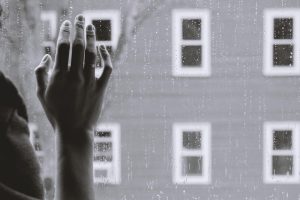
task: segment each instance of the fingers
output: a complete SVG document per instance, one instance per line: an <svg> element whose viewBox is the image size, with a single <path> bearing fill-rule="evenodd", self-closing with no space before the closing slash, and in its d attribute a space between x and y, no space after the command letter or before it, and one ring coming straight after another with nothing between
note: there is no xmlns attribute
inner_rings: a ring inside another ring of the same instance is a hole
<svg viewBox="0 0 300 200"><path fill-rule="evenodd" d="M99 78L98 83L99 87L101 88L105 88L107 85L109 79L112 72L112 63L111 58L105 46L103 45L101 45L99 49L100 49L100 54L103 60L104 70L101 77Z"/></svg>
<svg viewBox="0 0 300 200"><path fill-rule="evenodd" d="M86 42L85 59L84 74L86 82L91 82L95 80L95 71L96 53L96 47L95 42L96 44L95 33L95 27L92 25L88 25L86 31Z"/></svg>
<svg viewBox="0 0 300 200"><path fill-rule="evenodd" d="M85 20L83 16L82 15L78 15L75 19L75 37L72 46L72 58L70 72L73 74L81 77L82 76L83 64L84 59L85 43L84 30L85 24Z"/></svg>
<svg viewBox="0 0 300 200"><path fill-rule="evenodd" d="M35 71L37 83L37 93L39 98L43 98L45 93L46 87L47 89L48 79L48 73L52 60L50 55L46 54L43 58L40 64L36 67Z"/></svg>
<svg viewBox="0 0 300 200"><path fill-rule="evenodd" d="M59 71L67 71L68 69L69 52L70 48L70 40L71 26L71 22L67 20L62 23L62 24L59 31L57 46L57 52L55 60L55 66L54 68Z"/></svg>
<svg viewBox="0 0 300 200"><path fill-rule="evenodd" d="M103 58L101 54L100 47L101 46L97 46L96 48L97 54L96 65L98 68L98 69L103 67L104 66L103 62Z"/></svg>

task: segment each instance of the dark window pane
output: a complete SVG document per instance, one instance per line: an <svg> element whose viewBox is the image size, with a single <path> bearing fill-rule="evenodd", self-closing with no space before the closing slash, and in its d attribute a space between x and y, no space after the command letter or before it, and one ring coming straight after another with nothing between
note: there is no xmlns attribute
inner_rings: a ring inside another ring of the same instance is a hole
<svg viewBox="0 0 300 200"><path fill-rule="evenodd" d="M98 142L94 144L94 150L97 152L104 152L111 151L112 147L112 143L110 142Z"/></svg>
<svg viewBox="0 0 300 200"><path fill-rule="evenodd" d="M94 161L105 162L112 162L112 158L113 159L111 155L94 155Z"/></svg>
<svg viewBox="0 0 300 200"><path fill-rule="evenodd" d="M187 148L188 149L200 149L201 147L201 132L194 131L190 131L190 132L185 131L184 133L183 131L183 147Z"/></svg>
<svg viewBox="0 0 300 200"><path fill-rule="evenodd" d="M201 38L201 19L184 19L182 22L182 35L184 40L200 40Z"/></svg>
<svg viewBox="0 0 300 200"><path fill-rule="evenodd" d="M95 26L96 30L96 40L99 41L110 41L111 39L111 21L109 20L93 20L92 23Z"/></svg>
<svg viewBox="0 0 300 200"><path fill-rule="evenodd" d="M42 151L42 147L40 143L39 142L35 142L34 145L35 152L36 151Z"/></svg>
<svg viewBox="0 0 300 200"><path fill-rule="evenodd" d="M292 147L292 131L290 130L275 130L273 134L273 148L274 150L278 150L291 149Z"/></svg>
<svg viewBox="0 0 300 200"><path fill-rule="evenodd" d="M275 175L292 175L293 173L293 156L273 156L272 161L273 170L272 174Z"/></svg>
<svg viewBox="0 0 300 200"><path fill-rule="evenodd" d="M276 66L292 66L293 64L293 45L273 45L273 65Z"/></svg>
<svg viewBox="0 0 300 200"><path fill-rule="evenodd" d="M47 54L52 55L52 48L49 46L44 46L44 53Z"/></svg>
<svg viewBox="0 0 300 200"><path fill-rule="evenodd" d="M198 67L201 66L202 58L202 47L200 46L182 46L182 66L187 66L191 67L196 66Z"/></svg>
<svg viewBox="0 0 300 200"><path fill-rule="evenodd" d="M291 18L278 18L274 19L274 39L293 39L293 19Z"/></svg>
<svg viewBox="0 0 300 200"><path fill-rule="evenodd" d="M94 173L95 177L98 178L106 178L107 176L107 170L101 170L103 169L99 170L101 169L96 169Z"/></svg>
<svg viewBox="0 0 300 200"><path fill-rule="evenodd" d="M109 131L98 131L96 130L94 134L96 137L111 137L111 132Z"/></svg>
<svg viewBox="0 0 300 200"><path fill-rule="evenodd" d="M182 157L182 174L183 176L194 175L202 175L202 157L194 156L184 156L186 157Z"/></svg>

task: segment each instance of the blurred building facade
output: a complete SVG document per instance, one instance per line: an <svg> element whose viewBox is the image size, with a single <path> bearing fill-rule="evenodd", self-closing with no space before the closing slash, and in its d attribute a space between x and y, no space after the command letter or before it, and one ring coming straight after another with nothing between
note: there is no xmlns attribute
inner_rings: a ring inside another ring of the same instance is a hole
<svg viewBox="0 0 300 200"><path fill-rule="evenodd" d="M101 116L95 133L94 174L97 199L278 199L299 199L300 195L298 188L300 183L300 157L299 153L300 141L300 92L299 88L300 62L300 0L290 0L237 1L229 0L207 1L192 0L130 1L104 0L100 2L96 0L46 1L40 3L40 28L36 35L40 39L38 48L33 48L32 58L45 52L55 55L55 42L59 25L66 19L72 20L78 13L84 13L87 23L95 24L98 44L106 44L114 56L114 69ZM54 177L55 172L54 145L54 135L35 96L34 76L30 72L25 82L29 85L22 90L29 106L32 126L38 136L39 142L37 146L41 157L44 177Z"/></svg>

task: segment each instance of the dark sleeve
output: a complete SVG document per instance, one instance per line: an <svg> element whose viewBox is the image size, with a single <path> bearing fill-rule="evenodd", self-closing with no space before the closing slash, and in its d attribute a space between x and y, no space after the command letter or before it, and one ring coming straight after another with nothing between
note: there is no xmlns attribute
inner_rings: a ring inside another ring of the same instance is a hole
<svg viewBox="0 0 300 200"><path fill-rule="evenodd" d="M5 185L1 183L0 184L0 195L1 199L6 200L40 200L37 198L32 197L25 195L27 194L21 193L13 189L8 187Z"/></svg>
<svg viewBox="0 0 300 200"><path fill-rule="evenodd" d="M40 175L40 168L33 148L30 142L29 137L28 119L25 105L15 86L0 72L0 164L0 199L16 200L23 199L21 200L34 199L43 199L43 194L44 196L42 181Z"/></svg>

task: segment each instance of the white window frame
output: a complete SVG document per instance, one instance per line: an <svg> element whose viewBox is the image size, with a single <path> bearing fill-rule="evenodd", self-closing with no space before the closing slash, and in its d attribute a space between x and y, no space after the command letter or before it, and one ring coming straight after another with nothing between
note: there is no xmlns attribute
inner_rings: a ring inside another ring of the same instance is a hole
<svg viewBox="0 0 300 200"><path fill-rule="evenodd" d="M41 20L44 21L48 21L50 22L51 30L50 36L52 41L56 39L55 38L57 33L57 15L55 11L41 11Z"/></svg>
<svg viewBox="0 0 300 200"><path fill-rule="evenodd" d="M173 184L211 184L211 124L207 122L202 123L177 123L173 124ZM182 156L202 156L203 161L202 172L202 176L182 176ZM201 131L201 150L189 150L183 149L183 131Z"/></svg>
<svg viewBox="0 0 300 200"><path fill-rule="evenodd" d="M264 183L269 184L293 184L300 183L299 164L299 134L300 122L288 122L264 122L264 154L263 158L264 168ZM293 175L289 176L279 175L273 175L272 172L273 169L272 158L275 155L282 155L293 156ZM292 130L292 150L273 150L273 134L274 130Z"/></svg>
<svg viewBox="0 0 300 200"><path fill-rule="evenodd" d="M263 74L266 76L300 76L300 9L266 9L264 12L264 57ZM278 66L274 67L273 62L273 44L293 44L293 67L282 67ZM274 39L274 18L293 18L293 39Z"/></svg>
<svg viewBox="0 0 300 200"><path fill-rule="evenodd" d="M173 71L173 76L184 77L209 77L211 74L211 55L210 57L211 52L210 48L211 44L210 37L210 11L207 9L175 9L172 13L172 40L173 46L172 50L173 54L172 56L173 68L172 73ZM181 46L183 45L201 45L202 49L202 53L201 58L202 66L200 67L192 66L194 67L182 67L182 53ZM182 19L201 19L201 40L183 40L182 33Z"/></svg>
<svg viewBox="0 0 300 200"><path fill-rule="evenodd" d="M94 167L94 183L116 184L120 184L121 182L121 161L120 146L121 148L120 141L120 125L116 123L102 123L102 124L97 125L96 130L104 131L108 131L112 133L110 138L100 138L94 137L94 143L99 142L112 142L112 158L113 156L112 162L108 163L109 162L93 161ZM107 172L107 178L99 178L95 177L95 171L99 169L100 170L106 170Z"/></svg>
<svg viewBox="0 0 300 200"><path fill-rule="evenodd" d="M110 20L111 22L111 41L96 41L96 46L101 45L112 46L112 50L116 50L118 43L121 30L121 23L120 12L117 10L90 10L83 12L84 17L85 15L86 26L90 24L92 24L93 19Z"/></svg>

